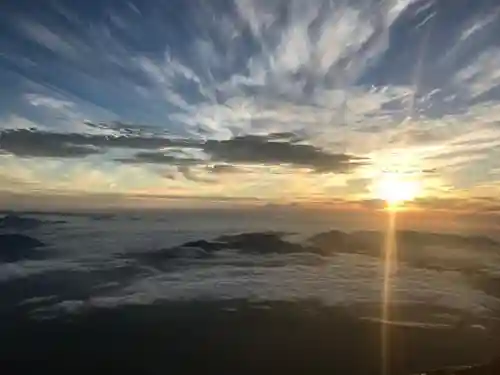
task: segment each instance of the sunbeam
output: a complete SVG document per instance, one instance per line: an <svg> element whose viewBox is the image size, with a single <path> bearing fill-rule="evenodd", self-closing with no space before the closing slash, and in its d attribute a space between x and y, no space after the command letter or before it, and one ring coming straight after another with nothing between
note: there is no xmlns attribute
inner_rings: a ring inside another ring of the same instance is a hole
<svg viewBox="0 0 500 375"><path fill-rule="evenodd" d="M387 375L391 373L390 369L391 357L390 326L391 312L391 291L394 280L393 276L396 269L397 255L396 232L396 210L387 210L387 228L385 234L385 239L383 247L383 278L381 324L381 367L383 375Z"/></svg>

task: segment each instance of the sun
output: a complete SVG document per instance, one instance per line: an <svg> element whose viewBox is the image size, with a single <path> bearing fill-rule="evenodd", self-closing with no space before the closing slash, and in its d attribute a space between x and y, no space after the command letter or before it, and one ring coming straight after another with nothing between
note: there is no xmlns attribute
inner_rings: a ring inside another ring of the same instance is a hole
<svg viewBox="0 0 500 375"><path fill-rule="evenodd" d="M410 201L415 199L419 193L420 189L420 185L417 179L398 173L384 173L376 183L375 190L375 195L377 199L385 200L388 209L397 209L403 206L404 202Z"/></svg>

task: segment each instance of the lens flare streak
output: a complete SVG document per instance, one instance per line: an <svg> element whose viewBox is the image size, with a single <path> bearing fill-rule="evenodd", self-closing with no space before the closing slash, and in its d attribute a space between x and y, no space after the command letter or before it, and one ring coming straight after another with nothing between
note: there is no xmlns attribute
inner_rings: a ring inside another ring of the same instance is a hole
<svg viewBox="0 0 500 375"><path fill-rule="evenodd" d="M391 302L391 291L393 283L393 276L396 270L397 259L396 228L396 211L392 210L388 210L387 213L388 220L384 243L382 251L383 261L383 279L381 315L381 363L382 375L390 375L390 353L391 349L390 336Z"/></svg>

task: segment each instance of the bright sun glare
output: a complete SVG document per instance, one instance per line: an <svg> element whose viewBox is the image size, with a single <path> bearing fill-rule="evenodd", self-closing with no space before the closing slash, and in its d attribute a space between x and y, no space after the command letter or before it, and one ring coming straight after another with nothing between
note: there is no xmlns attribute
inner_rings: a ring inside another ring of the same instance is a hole
<svg viewBox="0 0 500 375"><path fill-rule="evenodd" d="M416 179L397 173L384 173L376 185L376 189L375 193L377 198L385 201L388 209L396 209L402 206L406 201L410 201L416 198L420 189L420 185Z"/></svg>

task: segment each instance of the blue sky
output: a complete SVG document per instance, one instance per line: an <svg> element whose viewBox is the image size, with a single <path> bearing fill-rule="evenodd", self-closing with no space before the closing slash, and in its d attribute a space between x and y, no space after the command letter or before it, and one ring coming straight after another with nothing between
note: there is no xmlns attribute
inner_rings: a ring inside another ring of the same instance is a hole
<svg viewBox="0 0 500 375"><path fill-rule="evenodd" d="M152 206L186 200L195 205L210 201L256 201L265 203L344 204L370 206L382 197L377 188L389 169L399 183L405 179L416 185L411 205L428 208L496 211L500 183L500 8L495 1L449 0L329 1L325 0L123 1L5 1L0 6L0 188L3 201L56 201L64 196L78 197L80 203L100 205L102 195L137 200Z"/></svg>

